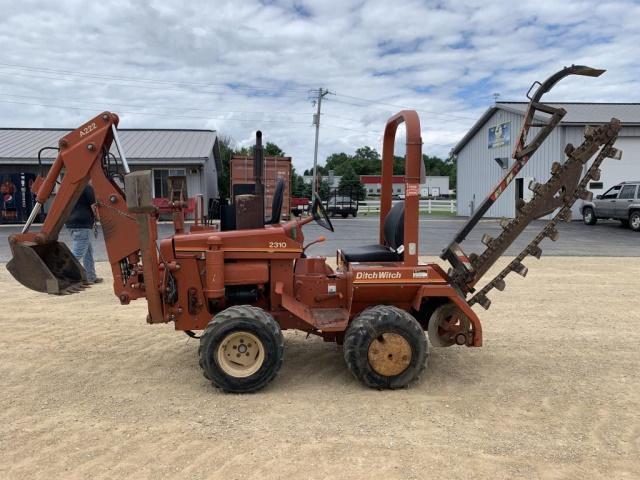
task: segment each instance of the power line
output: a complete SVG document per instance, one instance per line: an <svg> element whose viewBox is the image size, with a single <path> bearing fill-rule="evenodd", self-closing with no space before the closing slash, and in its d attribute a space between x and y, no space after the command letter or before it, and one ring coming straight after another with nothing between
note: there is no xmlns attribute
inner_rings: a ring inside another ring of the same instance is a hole
<svg viewBox="0 0 640 480"><path fill-rule="evenodd" d="M102 81L83 79L82 84L87 84L98 85L104 87L116 87L139 88L147 90L155 90L165 92L173 91L174 92L184 93L186 88L174 88L163 86L145 85L134 83L106 83ZM13 77L17 76L22 77L71 82L77 85L78 79L43 75L31 73L0 72L0 75ZM247 92L240 92L232 90L204 90L200 89L192 93L203 94L208 94L241 95L244 97L248 96ZM283 92L276 95L261 94L253 96L261 98L275 98L282 97L301 98L301 94L293 95L295 94Z"/></svg>
<svg viewBox="0 0 640 480"><path fill-rule="evenodd" d="M285 120L266 119L256 119L220 117L209 117L189 115L171 115L172 118L178 118L204 120L229 121L242 123L253 122L273 124L296 125L307 126L308 122L301 122ZM48 103L42 103L28 102L6 99L0 99L0 103L42 107L95 112L98 110L104 110L103 106L97 109L93 108L70 105L63 105ZM325 127L356 132L380 137L381 133L355 129L338 125L328 124L324 124ZM141 115L167 118L166 114L157 112L141 111L121 111L116 113L128 115Z"/></svg>
<svg viewBox="0 0 640 480"><path fill-rule="evenodd" d="M228 83L219 83L209 82L205 83L195 82L180 82L145 78L83 72L50 68L51 67L31 66L14 64L0 63L0 67L39 72L103 79L130 81L137 83L145 83L182 86L223 87L233 89L264 90L267 91L288 91L304 93L308 92L309 88L301 87L296 88L288 87L255 87L247 85L231 85Z"/></svg>
<svg viewBox="0 0 640 480"><path fill-rule="evenodd" d="M234 110L228 110L206 109L195 107L189 107L163 106L151 106L151 108L161 108L165 110L190 111L210 112L219 113L236 113L259 114L295 115L302 115L307 116L309 112L268 111L256 111ZM64 100L66 101L79 102L86 104L102 105L107 104L110 106L117 106L148 109L150 105L145 105L122 103L117 103L109 101L104 101L103 103L81 100L83 99L75 99L73 100ZM49 97L44 97L24 95L9 93L0 93L0 96L6 96L23 98L50 101ZM345 117L336 117L340 119Z"/></svg>
<svg viewBox="0 0 640 480"><path fill-rule="evenodd" d="M292 125L308 125L308 122L299 122L280 120L267 120L243 119L228 117L210 117L187 115L177 115L171 114L171 118L180 118L206 120L210 120L244 122L254 122L258 121L262 123L276 123ZM34 103L0 99L0 103L17 104L44 107L77 110L96 112L96 108L92 108L66 105L62 105L47 103ZM145 111L131 112L133 111L119 111L118 114L136 115L155 116L167 118L167 113L157 113Z"/></svg>
<svg viewBox="0 0 640 480"><path fill-rule="evenodd" d="M365 102L372 104L376 104L388 106L396 108L417 110L416 111L430 114L440 116L453 118L467 120L474 120L477 118L471 116L452 114L414 108L396 104L375 100L343 94L336 93L336 97L337 96L348 98ZM345 102L341 102L356 106L363 107L366 105L361 105Z"/></svg>

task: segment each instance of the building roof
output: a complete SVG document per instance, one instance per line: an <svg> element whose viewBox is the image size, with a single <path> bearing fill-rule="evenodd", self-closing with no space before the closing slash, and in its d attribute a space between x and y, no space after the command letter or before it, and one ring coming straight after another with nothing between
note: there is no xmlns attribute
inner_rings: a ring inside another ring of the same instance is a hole
<svg viewBox="0 0 640 480"><path fill-rule="evenodd" d="M567 113L561 122L561 125L572 125L577 126L606 123L613 117L618 118L623 125L640 125L640 103L590 103L570 102L566 103L556 102L543 102L546 104L566 109ZM466 144L483 126L496 111L501 110L519 114L524 116L528 107L528 102L498 102L488 109L484 113L452 150L453 155L459 153ZM544 120L544 115L539 118Z"/></svg>
<svg viewBox="0 0 640 480"><path fill-rule="evenodd" d="M147 164L158 163L168 160L172 163L197 164L204 163L216 147L217 133L212 130L148 129L119 129L118 133L123 146L124 152L129 162L133 164ZM37 163L37 152L43 147L57 146L59 139L71 131L70 129L39 129L1 128L0 133L0 163ZM55 151L49 150L43 152L42 157L48 164L55 156ZM111 152L119 158L115 144L112 144Z"/></svg>

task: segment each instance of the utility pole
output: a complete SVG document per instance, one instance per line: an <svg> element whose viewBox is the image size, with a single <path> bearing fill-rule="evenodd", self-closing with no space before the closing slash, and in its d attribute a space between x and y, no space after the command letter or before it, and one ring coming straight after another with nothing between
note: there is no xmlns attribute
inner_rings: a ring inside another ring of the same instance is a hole
<svg viewBox="0 0 640 480"><path fill-rule="evenodd" d="M319 88L317 92L317 98L315 101L317 107L317 111L313 117L313 124L316 127L315 136L314 161L313 166L312 193L312 199L317 193L318 184L317 179L317 157L318 153L319 131L320 126L321 106L322 98L330 93L327 89Z"/></svg>

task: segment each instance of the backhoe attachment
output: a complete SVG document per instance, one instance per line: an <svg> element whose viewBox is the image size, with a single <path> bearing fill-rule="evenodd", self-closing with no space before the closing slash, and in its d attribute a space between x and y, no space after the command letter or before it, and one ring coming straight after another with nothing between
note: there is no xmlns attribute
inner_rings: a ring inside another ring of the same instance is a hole
<svg viewBox="0 0 640 480"><path fill-rule="evenodd" d="M6 267L14 278L26 287L40 292L59 295L78 292L85 288L87 279L85 270L65 244L58 241L59 233L87 183L92 179L97 198L104 192L112 199L110 204L117 205L121 196L117 187L104 173L104 164L108 159L110 147L114 139L120 151L116 128L119 118L115 114L104 112L59 140L57 157L45 177L38 176L31 189L36 195L36 204L21 233L10 236L9 240L12 256ZM57 183L58 187L42 227L39 232L29 232L30 227L42 208L54 191ZM103 226L111 224L109 213L104 213ZM127 172L126 159L121 153L121 161Z"/></svg>

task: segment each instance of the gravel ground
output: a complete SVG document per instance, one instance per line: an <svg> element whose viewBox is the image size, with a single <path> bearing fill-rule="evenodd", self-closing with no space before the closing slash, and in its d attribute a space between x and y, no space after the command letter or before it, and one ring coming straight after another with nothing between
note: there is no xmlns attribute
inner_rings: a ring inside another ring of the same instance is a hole
<svg viewBox="0 0 640 480"><path fill-rule="evenodd" d="M409 389L389 392L366 389L349 376L337 346L287 331L284 369L268 388L251 396L219 393L201 376L196 359L197 343L167 326L147 326L144 321L146 304L139 301L127 307L119 306L107 282L75 296L47 297L18 286L0 264L0 329L0 479L97 478L182 478L267 479L284 478L397 479L448 478L640 479L640 355L640 311L638 307L638 259L543 257L541 261L529 260L528 278L509 277L506 291L492 294L494 305L480 315L484 325L485 347L432 349L425 377ZM98 271L107 277L107 264L101 264Z"/></svg>

